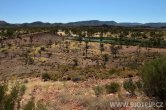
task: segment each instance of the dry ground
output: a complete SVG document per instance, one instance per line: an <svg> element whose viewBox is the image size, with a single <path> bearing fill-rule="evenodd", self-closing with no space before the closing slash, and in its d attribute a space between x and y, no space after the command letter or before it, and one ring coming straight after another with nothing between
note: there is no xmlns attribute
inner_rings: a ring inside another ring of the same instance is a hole
<svg viewBox="0 0 166 110"><path fill-rule="evenodd" d="M135 97L128 97L128 93L124 89L122 86L123 82L130 77L135 81L139 81L139 76L138 67L143 65L147 61L156 58L158 58L166 53L166 49L152 48L146 48L135 46L122 46L118 53L116 58L114 58L111 52L110 48L111 44L104 44L104 50L101 54L100 49L100 43L88 43L89 48L88 50L87 59L84 54L85 54L85 42L80 43L76 41L71 41L67 40L63 41L61 37L55 35L49 34L45 34L43 35L33 36L33 40L31 43L28 35L21 39L14 39L5 41L6 46L0 49L0 80L8 80L13 81L17 80L25 84L27 88L22 100L22 106L30 99L34 97L36 102L41 101L46 104L48 103L57 108L63 110L84 110L93 108L97 104L96 100L101 103L100 101L104 99L115 100L141 101L146 100L146 97L141 93L137 91ZM57 74L62 74L63 70L65 74L63 78L67 77L65 75L85 75L87 74L90 75L83 78L85 79L74 83L72 80L62 80L57 79L56 81L44 81L40 78L43 73L47 73L52 75ZM99 97L96 96L93 88L98 85L101 86L112 82L118 82L121 86L120 91L114 94L104 94ZM96 73L102 75L109 72L112 68L119 72L111 77L97 78L91 75L92 73L96 75ZM107 54L109 59L104 66L103 55ZM27 57L33 60L33 64L26 64ZM133 108L127 108L124 110L129 110ZM75 61L77 61L77 65L75 65ZM10 42L11 46L8 45ZM66 69L67 67L67 71L64 71Z"/></svg>

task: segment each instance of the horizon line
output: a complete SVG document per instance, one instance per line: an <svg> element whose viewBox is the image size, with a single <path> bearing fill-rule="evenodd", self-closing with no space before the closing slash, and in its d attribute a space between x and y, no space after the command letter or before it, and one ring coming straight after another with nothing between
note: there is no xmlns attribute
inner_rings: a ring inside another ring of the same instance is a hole
<svg viewBox="0 0 166 110"><path fill-rule="evenodd" d="M9 22L5 20L0 20L1 21L3 21L10 24L18 24L31 23L39 22L46 23L50 23L51 24L56 23L60 23L64 24L71 23L79 22L90 21L98 21L105 22L109 22L113 21L111 22L122 23L138 23L142 24L153 23L166 23L166 21L162 22L158 21L158 22L149 21L151 22L132 22L124 21L126 22L122 21L124 22L118 22L114 20L78 20L74 21L62 22L58 21L60 22L52 22L39 20L28 22Z"/></svg>

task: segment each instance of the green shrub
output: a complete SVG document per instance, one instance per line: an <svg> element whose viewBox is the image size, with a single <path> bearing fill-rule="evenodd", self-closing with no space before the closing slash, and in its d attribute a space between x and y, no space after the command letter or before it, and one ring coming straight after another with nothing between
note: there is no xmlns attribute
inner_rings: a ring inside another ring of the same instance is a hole
<svg viewBox="0 0 166 110"><path fill-rule="evenodd" d="M162 57L164 58L157 59L147 63L145 65L142 69L141 74L142 80L144 85L143 86L144 91L147 95L151 97L155 97L159 100L165 102L166 102L166 57Z"/></svg>
<svg viewBox="0 0 166 110"><path fill-rule="evenodd" d="M32 57L28 57L28 63L29 65L33 65L34 63L34 59Z"/></svg>
<svg viewBox="0 0 166 110"><path fill-rule="evenodd" d="M138 90L142 90L143 89L143 85L141 81L139 81L135 82L135 83Z"/></svg>
<svg viewBox="0 0 166 110"><path fill-rule="evenodd" d="M0 84L0 109L3 109L4 104L3 106L3 101L5 97L7 88L7 86L3 84Z"/></svg>
<svg viewBox="0 0 166 110"><path fill-rule="evenodd" d="M113 68L109 70L108 73L110 75L114 75L115 74L119 75L119 70L118 70L114 68Z"/></svg>
<svg viewBox="0 0 166 110"><path fill-rule="evenodd" d="M51 78L49 74L47 73L43 73L42 75L42 79L45 81L51 80Z"/></svg>
<svg viewBox="0 0 166 110"><path fill-rule="evenodd" d="M41 51L45 51L46 50L45 47L41 47L40 50Z"/></svg>
<svg viewBox="0 0 166 110"><path fill-rule="evenodd" d="M27 102L28 103L24 105L23 110L48 110L52 109L50 110L57 110L57 108L54 108L57 106L53 106L48 103L48 104L43 103L43 101L39 101L35 102L33 98ZM49 108L50 108L50 109L49 109Z"/></svg>
<svg viewBox="0 0 166 110"><path fill-rule="evenodd" d="M47 106L49 105L47 105L42 102L38 101L36 105L37 107L34 108L37 110L50 110L46 108L48 107Z"/></svg>
<svg viewBox="0 0 166 110"><path fill-rule="evenodd" d="M136 87L132 80L133 79L128 79L130 80L125 81L123 84L124 89L133 95L136 93L134 93L136 88Z"/></svg>
<svg viewBox="0 0 166 110"><path fill-rule="evenodd" d="M34 63L34 59L32 57L28 56L27 56L23 58L23 62L24 61L26 65L33 65Z"/></svg>
<svg viewBox="0 0 166 110"><path fill-rule="evenodd" d="M96 96L98 96L104 93L104 88L100 86L97 86L93 88L94 91Z"/></svg>
<svg viewBox="0 0 166 110"><path fill-rule="evenodd" d="M72 74L68 75L68 79L70 79L74 82L84 81L86 79L85 76L77 73L70 73Z"/></svg>
<svg viewBox="0 0 166 110"><path fill-rule="evenodd" d="M60 74L59 73L55 73L50 75L51 80L56 81L60 80Z"/></svg>
<svg viewBox="0 0 166 110"><path fill-rule="evenodd" d="M10 93L11 94L9 94L4 98L6 98L5 101L4 106L5 110L14 110L15 105L17 102L19 95L19 86L17 85L13 87L12 88L12 89Z"/></svg>
<svg viewBox="0 0 166 110"><path fill-rule="evenodd" d="M0 110L14 110L15 108L20 109L20 101L24 93L25 89L25 87L21 86L18 84L17 84L13 86L12 87L10 91L8 91L8 85L2 84L0 84Z"/></svg>
<svg viewBox="0 0 166 110"><path fill-rule="evenodd" d="M110 94L111 93L115 93L120 89L120 85L118 83L114 83L114 82L110 84L105 86L106 92L106 93Z"/></svg>
<svg viewBox="0 0 166 110"><path fill-rule="evenodd" d="M31 101L27 101L29 102L25 105L23 110L35 110L35 104L34 100L29 100Z"/></svg>
<svg viewBox="0 0 166 110"><path fill-rule="evenodd" d="M86 105L87 109L88 110L113 110L115 109L111 108L110 103L110 99L97 97L98 98L95 98L89 101L90 102Z"/></svg>
<svg viewBox="0 0 166 110"><path fill-rule="evenodd" d="M78 82L82 80L81 77L73 77L71 80L74 82Z"/></svg>
<svg viewBox="0 0 166 110"><path fill-rule="evenodd" d="M110 102L117 102L118 101L123 102L120 100L112 99L105 97L91 97L87 98L82 98L80 101L82 102L79 104L86 108L86 110L119 110L123 108L121 107L112 107L110 106Z"/></svg>

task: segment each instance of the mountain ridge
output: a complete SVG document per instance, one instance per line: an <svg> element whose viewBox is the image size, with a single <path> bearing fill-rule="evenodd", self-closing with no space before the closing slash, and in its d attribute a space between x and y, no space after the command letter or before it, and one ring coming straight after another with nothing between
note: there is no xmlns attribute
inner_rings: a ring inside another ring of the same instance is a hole
<svg viewBox="0 0 166 110"><path fill-rule="evenodd" d="M15 24L9 23L5 21L0 20L0 27L11 26L22 26L37 27L52 26L100 26L104 25L113 26L122 26L129 27L142 26L153 27L157 28L166 27L166 23L165 22L161 23L163 22L152 23L154 22L148 23L141 23L133 22L135 23L129 22L120 22L120 23L113 21L105 21L95 20L79 21L75 22L63 23L51 23L47 22L37 21L30 23L23 23L17 24L19 23Z"/></svg>

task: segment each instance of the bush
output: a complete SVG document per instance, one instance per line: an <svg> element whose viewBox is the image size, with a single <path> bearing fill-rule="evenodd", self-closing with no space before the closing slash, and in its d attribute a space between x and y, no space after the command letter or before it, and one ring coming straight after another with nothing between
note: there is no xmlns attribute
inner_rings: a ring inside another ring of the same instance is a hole
<svg viewBox="0 0 166 110"><path fill-rule="evenodd" d="M82 80L80 77L73 77L72 80L74 82L78 82Z"/></svg>
<svg viewBox="0 0 166 110"><path fill-rule="evenodd" d="M29 100L31 101L27 101L29 102L25 105L23 110L35 110L35 105L34 100Z"/></svg>
<svg viewBox="0 0 166 110"><path fill-rule="evenodd" d="M93 88L94 91L96 96L98 97L100 95L104 93L104 88L100 86L97 86Z"/></svg>
<svg viewBox="0 0 166 110"><path fill-rule="evenodd" d="M19 86L17 85L13 87L10 93L11 94L6 95L5 99L4 103L5 101L4 106L5 110L14 110L14 108L17 103L19 95Z"/></svg>
<svg viewBox="0 0 166 110"><path fill-rule="evenodd" d="M48 105L43 103L43 102L38 101L36 104L37 108L36 106L35 110L50 110L46 108L48 108Z"/></svg>
<svg viewBox="0 0 166 110"><path fill-rule="evenodd" d="M86 105L87 109L88 110L113 110L115 109L111 108L110 103L110 99L106 98L102 98L98 97L96 98L95 98L91 100L88 101L90 102Z"/></svg>
<svg viewBox="0 0 166 110"><path fill-rule="evenodd" d="M50 75L51 80L56 81L58 81L60 78L60 74L59 73L55 73Z"/></svg>
<svg viewBox="0 0 166 110"><path fill-rule="evenodd" d="M70 78L73 82L77 82L84 81L86 79L85 76L77 73L72 73L66 76L68 76L68 81Z"/></svg>
<svg viewBox="0 0 166 110"><path fill-rule="evenodd" d="M136 88L136 87L132 80L133 79L128 79L130 80L125 81L123 84L124 89L133 95L136 93L134 93Z"/></svg>
<svg viewBox="0 0 166 110"><path fill-rule="evenodd" d="M123 108L121 107L116 106L118 107L114 106L114 107L110 105L110 102L118 102L116 101L122 102L122 100L118 100L115 98L111 99L107 97L85 97L78 100L81 102L79 102L81 106L85 107L86 109L87 110L119 110Z"/></svg>
<svg viewBox="0 0 166 110"><path fill-rule="evenodd" d="M28 63L29 65L33 65L34 63L34 59L30 57L28 57Z"/></svg>
<svg viewBox="0 0 166 110"><path fill-rule="evenodd" d="M3 104L3 100L5 96L7 88L7 86L3 84L0 84L0 109L2 109L4 105Z"/></svg>
<svg viewBox="0 0 166 110"><path fill-rule="evenodd" d="M110 84L105 86L106 92L106 93L110 94L111 93L115 93L120 89L120 85L117 83L112 83Z"/></svg>
<svg viewBox="0 0 166 110"><path fill-rule="evenodd" d="M45 51L45 47L41 47L40 49L41 51Z"/></svg>
<svg viewBox="0 0 166 110"><path fill-rule="evenodd" d="M19 110L20 108L20 102L21 98L23 95L26 88L24 87L26 86L21 86L18 84L14 85L11 89L11 91L8 91L8 85L2 84L0 84L0 110L13 110L17 108Z"/></svg>
<svg viewBox="0 0 166 110"><path fill-rule="evenodd" d="M55 106L48 104L50 103L46 103L46 105L43 101L39 101L35 102L33 98L32 99L28 101L26 105L24 105L23 110L60 110L54 105Z"/></svg>
<svg viewBox="0 0 166 110"><path fill-rule="evenodd" d="M143 85L141 81L139 81L135 82L135 83L138 90L142 90L143 89Z"/></svg>
<svg viewBox="0 0 166 110"><path fill-rule="evenodd" d="M114 68L113 68L109 70L108 73L110 76L115 74L118 75L119 75L120 71Z"/></svg>
<svg viewBox="0 0 166 110"><path fill-rule="evenodd" d="M42 79L45 81L51 80L51 78L49 74L47 73L43 73L42 75Z"/></svg>
<svg viewBox="0 0 166 110"><path fill-rule="evenodd" d="M144 86L143 87L144 91L148 96L153 97L157 97L155 98L161 101L166 102L166 57L162 57L164 58L157 59L148 63L147 62L143 68L142 67L141 75Z"/></svg>

